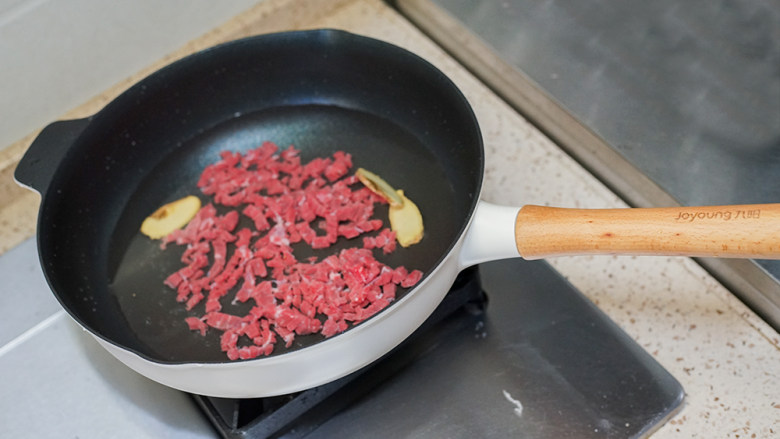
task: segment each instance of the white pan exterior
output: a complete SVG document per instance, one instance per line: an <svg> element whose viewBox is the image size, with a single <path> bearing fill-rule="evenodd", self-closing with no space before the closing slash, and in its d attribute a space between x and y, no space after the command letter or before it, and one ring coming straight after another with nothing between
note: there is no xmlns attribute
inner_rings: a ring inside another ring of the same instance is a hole
<svg viewBox="0 0 780 439"><path fill-rule="evenodd" d="M167 386L195 394L228 398L249 398L274 396L292 393L328 383L360 369L384 355L404 340L421 325L440 303L462 269L480 262L518 256L514 238L514 221L519 209L494 205L480 201L467 229L441 263L405 296L369 320L334 337L306 348L281 355L227 363L204 363L164 364L151 361L96 336L96 340L121 362L142 375Z"/></svg>

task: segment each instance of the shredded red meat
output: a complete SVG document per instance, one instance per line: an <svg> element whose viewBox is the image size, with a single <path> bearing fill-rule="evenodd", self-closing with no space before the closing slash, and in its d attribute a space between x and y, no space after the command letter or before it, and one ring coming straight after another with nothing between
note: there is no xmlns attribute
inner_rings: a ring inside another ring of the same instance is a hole
<svg viewBox="0 0 780 439"><path fill-rule="evenodd" d="M327 158L316 158L303 165L298 151L292 146L282 151L273 143L267 142L245 154L223 152L219 161L205 168L197 184L201 191L212 198L183 229L175 231L162 240L163 249L170 243L186 246L181 259L184 266L164 280L167 286L177 291L176 299L191 311L205 300L203 315L185 318L188 328L203 335L210 330L221 331L221 348L230 360L254 358L272 353L278 337L289 348L297 335L318 333L330 338L379 312L393 301L398 287L413 287L423 276L419 270L408 271L403 265L393 269L374 258L373 248L387 255L396 248L395 233L374 217L374 204L386 201L358 183L357 178L348 174L353 163L350 155L340 151ZM362 246L348 248L319 260L315 256L301 262L294 256L292 244L302 242L315 249L329 248L340 238L353 239L362 236ZM246 315L234 315L222 311L225 299L235 303L249 303L252 307ZM254 227L238 227L242 214ZM218 214L217 206L229 208L225 214Z"/></svg>

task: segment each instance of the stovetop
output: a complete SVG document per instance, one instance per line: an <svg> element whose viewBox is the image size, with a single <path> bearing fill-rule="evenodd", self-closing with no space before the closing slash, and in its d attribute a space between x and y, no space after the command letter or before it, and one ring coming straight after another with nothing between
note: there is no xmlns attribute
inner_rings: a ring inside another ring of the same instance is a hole
<svg viewBox="0 0 780 439"><path fill-rule="evenodd" d="M681 406L684 393L679 383L620 329L544 262L508 260L489 263L464 271L438 309L415 334L390 354L364 369L335 382L295 394L269 398L238 400L193 396L223 438L435 437L530 437L534 438L645 437Z"/></svg>

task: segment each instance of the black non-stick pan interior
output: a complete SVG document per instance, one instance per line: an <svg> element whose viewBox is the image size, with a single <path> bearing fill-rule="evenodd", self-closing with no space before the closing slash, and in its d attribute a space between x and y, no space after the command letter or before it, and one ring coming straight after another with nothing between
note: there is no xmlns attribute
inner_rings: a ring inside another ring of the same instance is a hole
<svg viewBox="0 0 780 439"><path fill-rule="evenodd" d="M165 277L180 267L181 249L172 244L166 251L138 232L141 221L162 204L191 193L209 201L195 186L203 167L217 160L221 150L247 151L269 140L284 148L292 144L301 151L302 162L341 150L351 153L355 167L365 167L383 176L396 187L402 188L419 205L426 222L426 236L420 244L377 258L392 266L404 265L428 273L444 258L462 233L479 194L483 162L481 140L474 117L461 94L443 75L419 58L387 44L336 31L316 31L256 37L227 44L179 61L137 84L97 114L66 155L43 198L38 239L47 278L62 304L79 322L103 338L158 362L225 362L216 333L205 338L187 328L183 318L189 314L175 299L176 293L162 284ZM293 350L321 340L320 336L297 337ZM342 247L356 245L343 240L336 247L312 254L322 257ZM234 305L222 302L228 313Z"/></svg>

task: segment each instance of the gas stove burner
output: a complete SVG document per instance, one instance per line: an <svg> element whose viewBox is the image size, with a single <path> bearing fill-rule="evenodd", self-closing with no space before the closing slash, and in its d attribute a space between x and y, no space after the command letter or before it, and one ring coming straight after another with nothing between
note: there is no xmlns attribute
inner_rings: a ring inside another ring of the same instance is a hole
<svg viewBox="0 0 780 439"><path fill-rule="evenodd" d="M341 410L395 374L428 350L435 346L445 334L437 334L436 328L439 323L459 311L472 315L481 314L487 305L487 297L481 288L477 267L470 267L459 274L451 289L431 316L406 340L392 351L372 364L343 378L321 386L292 394L273 397L246 399L230 399L191 395L223 438L249 438L254 439L276 437L295 438L304 437Z"/></svg>

